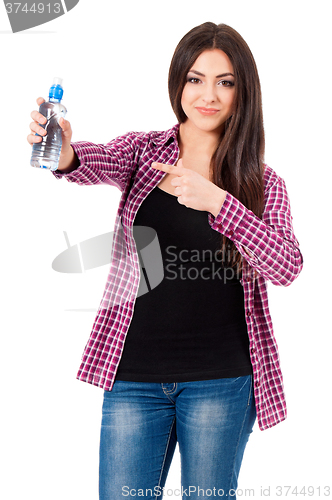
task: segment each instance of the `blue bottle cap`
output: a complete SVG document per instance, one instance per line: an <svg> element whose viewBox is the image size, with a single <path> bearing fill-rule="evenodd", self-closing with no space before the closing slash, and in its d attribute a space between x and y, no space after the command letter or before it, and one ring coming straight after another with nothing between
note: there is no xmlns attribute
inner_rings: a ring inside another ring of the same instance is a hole
<svg viewBox="0 0 332 500"><path fill-rule="evenodd" d="M63 96L62 79L57 77L53 79L53 83L50 89L49 90L49 99L55 101L60 102Z"/></svg>

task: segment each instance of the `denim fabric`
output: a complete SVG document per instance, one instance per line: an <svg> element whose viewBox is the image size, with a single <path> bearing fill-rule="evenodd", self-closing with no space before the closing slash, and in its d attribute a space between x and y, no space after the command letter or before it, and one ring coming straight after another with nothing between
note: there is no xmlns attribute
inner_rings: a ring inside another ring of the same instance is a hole
<svg viewBox="0 0 332 500"><path fill-rule="evenodd" d="M177 441L181 459L181 484L173 497L194 500L204 497L215 498L236 498L235 492L244 450L256 418L256 412L253 390L252 375L233 378L227 378L176 383L163 383L135 382L116 380L112 391L104 391L100 445L99 486L100 500L118 500L138 498L162 499L164 486ZM182 491L182 498L178 490Z"/></svg>

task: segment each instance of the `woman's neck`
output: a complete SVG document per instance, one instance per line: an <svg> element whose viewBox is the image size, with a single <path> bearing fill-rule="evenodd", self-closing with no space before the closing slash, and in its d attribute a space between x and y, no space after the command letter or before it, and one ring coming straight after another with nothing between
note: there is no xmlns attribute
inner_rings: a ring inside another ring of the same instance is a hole
<svg viewBox="0 0 332 500"><path fill-rule="evenodd" d="M180 125L178 136L178 141L180 153L179 158L183 159L183 165L185 168L189 168L199 173L212 182L213 182L213 171L211 165L211 159L219 143L220 136L216 133L206 132L187 125L187 122Z"/></svg>
<svg viewBox="0 0 332 500"><path fill-rule="evenodd" d="M212 158L213 155L219 143L220 137L219 132L208 132L201 130L194 126L188 120L185 122L180 124L179 133L179 144L181 155L185 154L202 156Z"/></svg>

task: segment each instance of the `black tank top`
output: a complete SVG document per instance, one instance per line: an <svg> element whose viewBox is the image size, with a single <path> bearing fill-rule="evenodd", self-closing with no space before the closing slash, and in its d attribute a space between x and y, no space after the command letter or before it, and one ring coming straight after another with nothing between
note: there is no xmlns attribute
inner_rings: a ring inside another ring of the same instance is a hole
<svg viewBox="0 0 332 500"><path fill-rule="evenodd" d="M178 202L177 197L165 192L157 186L146 198L141 205L134 220L134 238L139 226L146 226L155 230L160 247L164 276L157 285L149 283L149 266L156 266L155 262L150 263L143 259L144 265L140 285L148 286L147 293L137 295L133 315L116 375L117 380L169 383L248 375L253 372L249 354L249 342L245 317L243 288L234 269L225 267L220 252L221 238L219 233L211 228L208 221L208 212L188 208ZM136 238L138 252L140 253L138 242Z"/></svg>

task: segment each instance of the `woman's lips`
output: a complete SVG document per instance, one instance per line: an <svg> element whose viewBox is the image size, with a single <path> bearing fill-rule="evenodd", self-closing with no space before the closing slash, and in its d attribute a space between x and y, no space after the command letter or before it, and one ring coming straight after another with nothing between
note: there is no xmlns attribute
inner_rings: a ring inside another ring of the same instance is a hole
<svg viewBox="0 0 332 500"><path fill-rule="evenodd" d="M213 115L220 111L219 110L214 108L208 108L200 107L196 107L196 108L201 114L206 115Z"/></svg>

